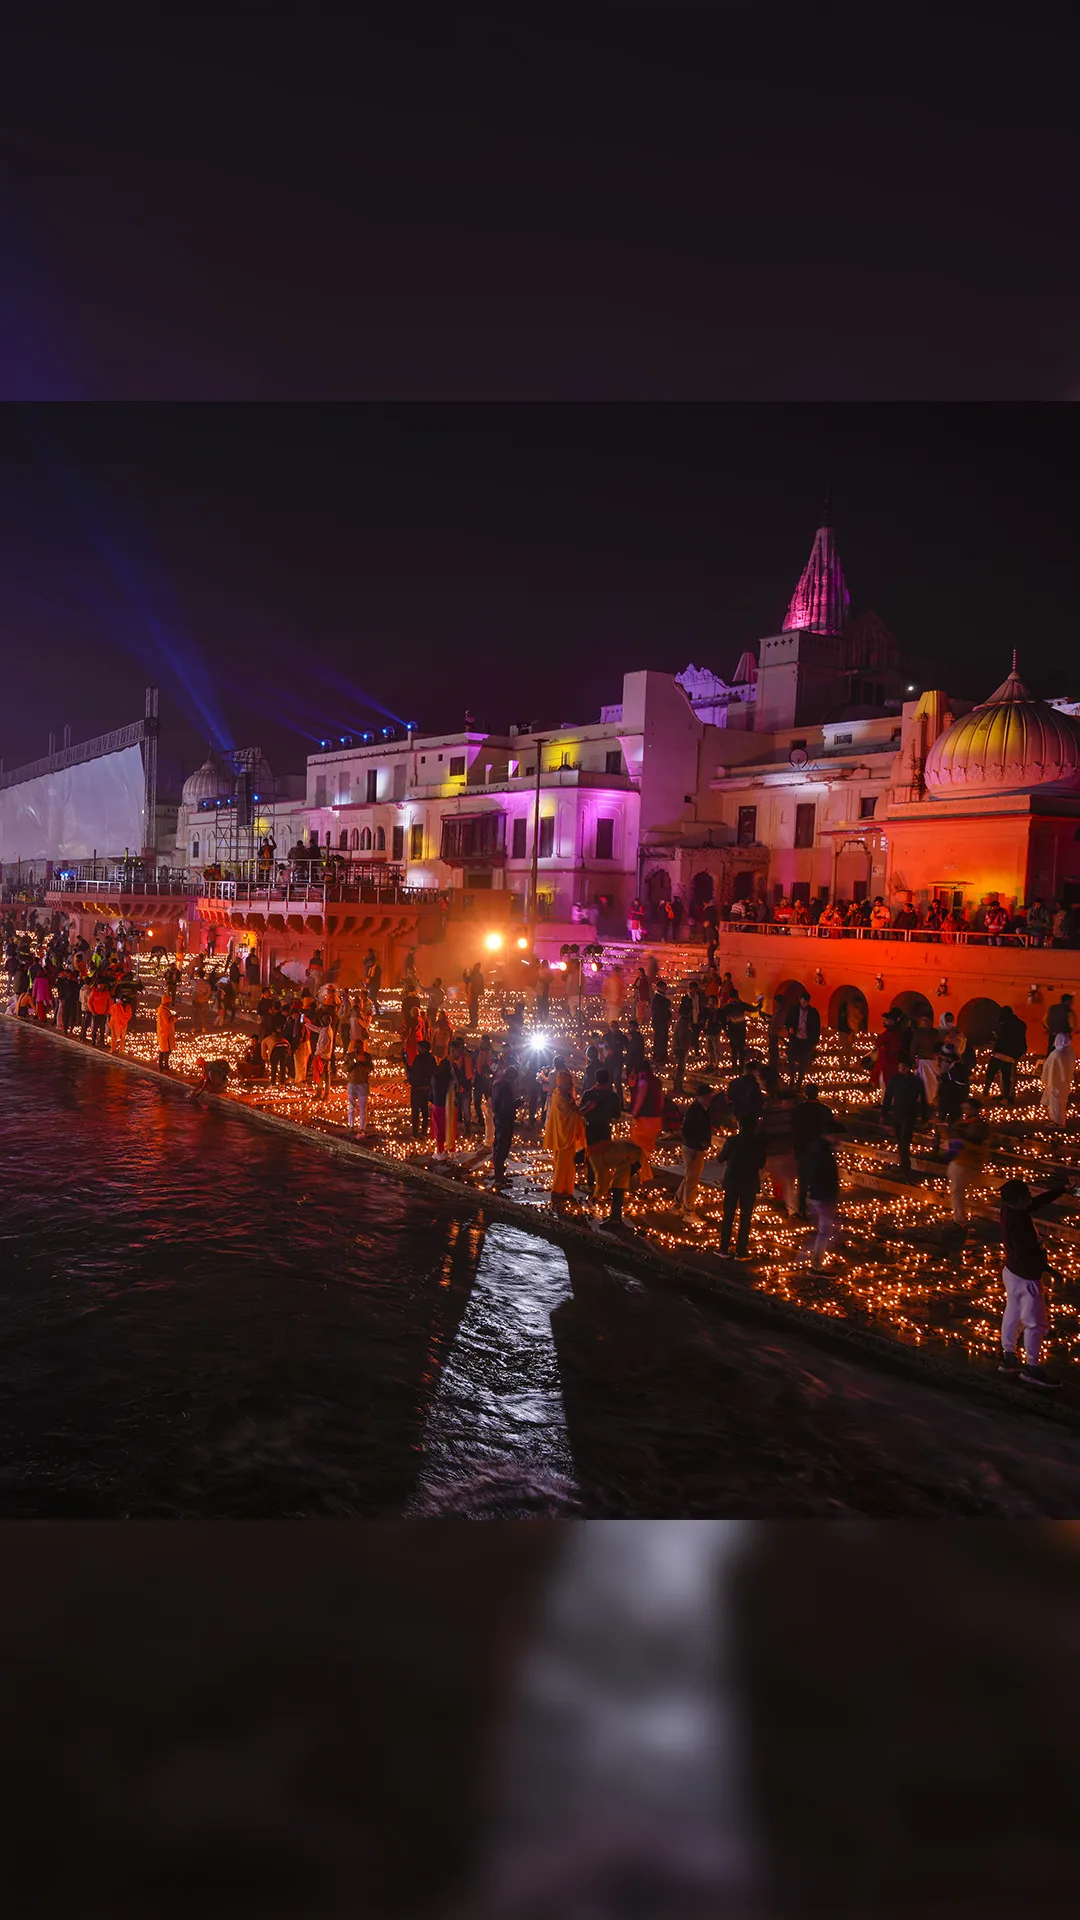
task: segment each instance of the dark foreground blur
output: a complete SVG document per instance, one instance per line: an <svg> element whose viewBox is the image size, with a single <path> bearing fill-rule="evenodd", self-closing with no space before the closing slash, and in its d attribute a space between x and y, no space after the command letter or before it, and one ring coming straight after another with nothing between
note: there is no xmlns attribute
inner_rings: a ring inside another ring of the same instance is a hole
<svg viewBox="0 0 1080 1920"><path fill-rule="evenodd" d="M1034 1525L474 1524L450 1521L413 1525L8 1527L0 1586L4 1741L0 1833L7 1911L24 1915L288 1918L495 1915L528 1920L940 1915L955 1920L1071 1911L1078 1871L1076 1730L1080 1703L1080 1529Z"/></svg>

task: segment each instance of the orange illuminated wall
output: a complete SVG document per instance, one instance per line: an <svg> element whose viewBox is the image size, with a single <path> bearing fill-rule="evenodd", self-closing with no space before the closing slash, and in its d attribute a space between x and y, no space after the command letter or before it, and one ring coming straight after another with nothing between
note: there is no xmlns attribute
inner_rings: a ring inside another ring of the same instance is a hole
<svg viewBox="0 0 1080 1920"><path fill-rule="evenodd" d="M978 813L932 812L928 804L890 817L885 824L889 845L889 888L892 897L911 891L917 904L924 904L935 891L962 890L968 906L976 905L988 894L998 893L1006 904L1025 903L1038 896L1048 900L1059 897L1065 884L1080 882L1080 816L1041 816L988 803Z"/></svg>

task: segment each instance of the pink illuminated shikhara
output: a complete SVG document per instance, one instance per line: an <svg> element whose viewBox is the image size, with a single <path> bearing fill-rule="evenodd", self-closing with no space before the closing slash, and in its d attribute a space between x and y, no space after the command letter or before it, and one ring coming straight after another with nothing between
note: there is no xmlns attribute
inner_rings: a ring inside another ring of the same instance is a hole
<svg viewBox="0 0 1080 1920"><path fill-rule="evenodd" d="M809 559L790 602L783 624L783 631L806 629L828 635L839 635L847 624L850 610L850 599L831 528L825 525L817 530Z"/></svg>

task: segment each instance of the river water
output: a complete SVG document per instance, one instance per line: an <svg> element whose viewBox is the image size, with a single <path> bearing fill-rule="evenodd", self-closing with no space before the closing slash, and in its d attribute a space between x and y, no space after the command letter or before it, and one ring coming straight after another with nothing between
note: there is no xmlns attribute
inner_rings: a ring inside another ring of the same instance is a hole
<svg viewBox="0 0 1080 1920"><path fill-rule="evenodd" d="M1080 1495L1080 1436L1030 1415L980 1406L690 1295L637 1277L606 1248L578 1254L431 1190L334 1157L218 1109L203 1109L88 1052L0 1022L0 1513L6 1517L386 1516L447 1509L517 1514L568 1501L586 1515L986 1513L1009 1517L1075 1513Z"/></svg>

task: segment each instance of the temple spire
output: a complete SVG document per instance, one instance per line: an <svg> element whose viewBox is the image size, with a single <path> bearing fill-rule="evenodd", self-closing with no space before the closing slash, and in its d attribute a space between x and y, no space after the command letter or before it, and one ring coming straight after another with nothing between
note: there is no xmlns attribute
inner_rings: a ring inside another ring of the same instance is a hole
<svg viewBox="0 0 1080 1920"><path fill-rule="evenodd" d="M826 521L817 531L809 560L791 600L782 630L807 629L829 635L839 634L849 619L850 599L831 530Z"/></svg>

